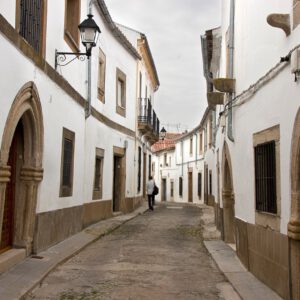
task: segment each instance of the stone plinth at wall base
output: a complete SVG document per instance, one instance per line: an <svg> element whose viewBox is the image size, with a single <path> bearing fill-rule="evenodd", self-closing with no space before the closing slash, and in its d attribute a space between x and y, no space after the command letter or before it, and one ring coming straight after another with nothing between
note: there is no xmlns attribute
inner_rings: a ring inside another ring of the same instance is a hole
<svg viewBox="0 0 300 300"><path fill-rule="evenodd" d="M224 103L224 93L220 92L208 92L207 95L207 100L209 105L212 106L219 105L223 105Z"/></svg>
<svg viewBox="0 0 300 300"><path fill-rule="evenodd" d="M25 259L26 255L26 250L24 249L12 249L5 252L0 255L0 274L5 272L20 262Z"/></svg>
<svg viewBox="0 0 300 300"><path fill-rule="evenodd" d="M235 86L236 80L231 78L215 78L217 79L213 79L213 82L214 86L218 91L226 93L234 93L235 91Z"/></svg>

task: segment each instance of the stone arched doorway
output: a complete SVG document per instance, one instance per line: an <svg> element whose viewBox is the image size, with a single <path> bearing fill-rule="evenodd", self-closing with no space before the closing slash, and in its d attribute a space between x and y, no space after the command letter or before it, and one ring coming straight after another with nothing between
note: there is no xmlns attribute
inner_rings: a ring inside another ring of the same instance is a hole
<svg viewBox="0 0 300 300"><path fill-rule="evenodd" d="M12 105L8 115L3 133L0 152L0 243L10 235L8 240L2 245L3 251L11 247L25 248L27 255L31 253L32 249L36 209L38 184L42 180L43 174L42 164L43 144L43 123L42 110L37 90L33 82L29 82L23 86L17 95ZM7 222L10 222L10 228L7 232Z"/></svg>
<svg viewBox="0 0 300 300"><path fill-rule="evenodd" d="M223 187L222 191L223 209L223 221L224 237L224 241L228 243L235 243L235 226L234 197L233 188L232 175L232 171L231 160L229 151L227 143L225 142L223 147L222 164L222 177Z"/></svg>
<svg viewBox="0 0 300 300"><path fill-rule="evenodd" d="M292 297L290 299L300 299L300 108L297 113L294 125L293 133L292 137L291 156L291 209L290 220L288 226L288 232L290 247L289 245L290 253L290 275L291 285L290 283Z"/></svg>

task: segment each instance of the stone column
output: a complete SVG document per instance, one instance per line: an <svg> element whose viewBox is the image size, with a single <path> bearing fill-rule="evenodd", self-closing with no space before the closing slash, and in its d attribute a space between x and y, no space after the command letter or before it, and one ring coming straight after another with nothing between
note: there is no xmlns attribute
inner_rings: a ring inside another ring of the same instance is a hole
<svg viewBox="0 0 300 300"><path fill-rule="evenodd" d="M7 184L10 180L11 173L10 170L11 169L10 166L0 166L0 241L1 243L1 238L3 219L3 215L5 202L6 196L6 188Z"/></svg>
<svg viewBox="0 0 300 300"><path fill-rule="evenodd" d="M36 213L37 197L37 191L39 182L43 179L43 169L37 168L23 167L21 171L20 178L20 198L23 203L23 210L16 210L16 233L15 242L16 246L24 247L28 256L31 253L33 248L33 240L35 224Z"/></svg>
<svg viewBox="0 0 300 300"><path fill-rule="evenodd" d="M235 218L234 213L234 196L231 190L229 190L223 189L222 193L223 199L223 214L224 218L223 223L224 221L224 241L227 243L234 243L235 241L235 236L234 231L235 233L234 218Z"/></svg>
<svg viewBox="0 0 300 300"><path fill-rule="evenodd" d="M300 299L300 240L300 191L292 191L291 196L291 217L290 221L288 225L289 249L290 253L290 278L291 286L290 284L291 290L291 299Z"/></svg>

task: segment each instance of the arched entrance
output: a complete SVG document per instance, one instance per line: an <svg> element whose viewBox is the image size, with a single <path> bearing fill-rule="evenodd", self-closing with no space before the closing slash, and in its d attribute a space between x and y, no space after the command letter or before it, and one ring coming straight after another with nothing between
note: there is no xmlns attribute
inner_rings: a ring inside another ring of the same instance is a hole
<svg viewBox="0 0 300 300"><path fill-rule="evenodd" d="M41 106L37 90L33 82L29 82L23 86L17 95L11 107L3 133L0 152L0 251L4 251L12 247L25 248L27 255L31 253L32 249L36 209L38 184L42 180L43 174L42 164L43 144L43 122Z"/></svg>
<svg viewBox="0 0 300 300"><path fill-rule="evenodd" d="M290 220L288 226L288 232L290 247L289 245L290 253L290 277L291 285L290 283L292 297L290 299L300 299L300 109L299 109L295 120L292 138L291 157L291 211Z"/></svg>
<svg viewBox="0 0 300 300"><path fill-rule="evenodd" d="M235 243L235 225L234 198L233 188L232 175L232 171L231 160L229 151L227 143L225 142L223 147L222 164L222 177L223 187L222 191L223 209L223 219L224 237L224 241L228 243Z"/></svg>

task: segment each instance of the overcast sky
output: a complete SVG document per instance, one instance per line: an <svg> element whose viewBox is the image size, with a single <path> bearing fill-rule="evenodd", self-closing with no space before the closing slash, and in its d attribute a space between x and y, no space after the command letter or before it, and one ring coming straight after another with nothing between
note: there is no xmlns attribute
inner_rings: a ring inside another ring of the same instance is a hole
<svg viewBox="0 0 300 300"><path fill-rule="evenodd" d="M206 99L206 86L203 74L201 47L200 36L208 29L214 28L220 26L220 0L106 0L107 7L114 21L139 31L146 34L153 55L161 85L154 97L154 106L161 123L165 126L168 131L175 132L193 128L198 125L200 121L207 104ZM166 124L171 124L167 129Z"/></svg>

